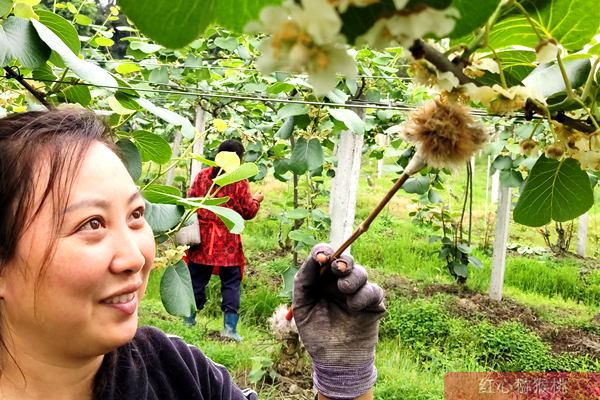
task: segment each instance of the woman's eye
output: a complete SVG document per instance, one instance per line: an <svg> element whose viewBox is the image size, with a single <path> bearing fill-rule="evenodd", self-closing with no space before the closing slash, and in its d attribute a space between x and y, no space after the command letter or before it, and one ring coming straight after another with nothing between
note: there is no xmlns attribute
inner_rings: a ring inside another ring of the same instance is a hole
<svg viewBox="0 0 600 400"><path fill-rule="evenodd" d="M79 230L81 231L90 230L97 230L101 228L102 227L102 223L101 222L98 218L95 218L90 220L81 226Z"/></svg>
<svg viewBox="0 0 600 400"><path fill-rule="evenodd" d="M135 219L139 219L143 217L144 217L144 210L143 208L139 208L132 212L131 216Z"/></svg>

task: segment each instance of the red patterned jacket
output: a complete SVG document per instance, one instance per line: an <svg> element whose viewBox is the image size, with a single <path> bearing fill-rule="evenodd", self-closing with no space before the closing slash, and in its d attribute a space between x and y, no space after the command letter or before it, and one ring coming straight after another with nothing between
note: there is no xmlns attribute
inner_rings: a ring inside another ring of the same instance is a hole
<svg viewBox="0 0 600 400"><path fill-rule="evenodd" d="M240 234L231 234L221 220L213 213L200 208L197 213L200 227L201 243L190 248L188 252L188 258L195 263L209 265L216 267L213 273L218 273L218 267L241 266L245 265L245 259ZM235 210L246 220L254 218L260 207L260 203L252 198L250 191L248 180L244 180L222 187L215 197L223 197L227 196L231 199L222 206ZM212 184L211 173L214 168L210 167L202 170L198 173L187 193L188 197L202 197L206 195ZM213 192L219 187L215 185Z"/></svg>

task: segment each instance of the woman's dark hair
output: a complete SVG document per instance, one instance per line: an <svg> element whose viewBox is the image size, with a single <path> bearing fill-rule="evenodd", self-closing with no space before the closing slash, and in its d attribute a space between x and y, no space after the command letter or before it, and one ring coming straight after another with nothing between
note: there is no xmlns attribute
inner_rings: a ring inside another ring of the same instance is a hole
<svg viewBox="0 0 600 400"><path fill-rule="evenodd" d="M55 246L70 192L71 185L90 146L95 142L103 143L117 153L111 140L109 127L92 112L80 108L70 107L62 107L44 111L35 111L16 114L0 119L0 274L15 256L17 244L48 200L53 208L52 233L48 240L44 265L40 266L40 271L36 279L36 288L40 283L44 272L54 253ZM101 389L105 383L99 378L94 381L94 393ZM16 364L16 361L4 342L4 338L0 337L0 344ZM34 303L36 298L37 289L34 295Z"/></svg>
<svg viewBox="0 0 600 400"><path fill-rule="evenodd" d="M237 154L241 161L243 158L245 151L243 144L239 141L234 139L224 140L218 147L217 153L223 151L234 152ZM221 170L219 167L213 167L211 175L211 180L217 177Z"/></svg>
<svg viewBox="0 0 600 400"><path fill-rule="evenodd" d="M93 142L99 141L114 149L109 140L110 131L107 125L91 112L83 109L72 107L62 107L44 111L34 111L11 115L0 120L0 273L15 255L17 243L48 199L52 199L54 237L50 238L49 255L51 255L57 232L60 227L69 192L70 185L82 161L83 157ZM35 199L36 193L42 193L41 198Z"/></svg>

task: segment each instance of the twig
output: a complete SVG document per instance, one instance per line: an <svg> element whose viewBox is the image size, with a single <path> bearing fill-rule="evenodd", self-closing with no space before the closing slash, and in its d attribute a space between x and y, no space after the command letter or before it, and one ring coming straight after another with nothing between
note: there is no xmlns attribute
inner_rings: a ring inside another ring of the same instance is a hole
<svg viewBox="0 0 600 400"><path fill-rule="evenodd" d="M386 195L369 215L331 257L332 260L337 258L360 236L369 229L369 227L372 222L383 209L395 194L402 186L410 176L409 174L403 173Z"/></svg>
<svg viewBox="0 0 600 400"><path fill-rule="evenodd" d="M482 86L479 83L468 77L462 72L462 68L452 62L442 53L430 45L418 38L409 49L415 59L419 59L423 58L433 64L436 68L442 72L450 72L455 75L461 84L473 83L478 86Z"/></svg>
<svg viewBox="0 0 600 400"><path fill-rule="evenodd" d="M332 260L337 258L360 236L369 229L371 223L389 202L397 191L399 190L409 177L416 173L426 166L426 161L418 150L413 156L403 173L384 197L369 215L340 247L331 257Z"/></svg>
<svg viewBox="0 0 600 400"><path fill-rule="evenodd" d="M14 71L13 67L5 66L4 69L6 72L8 78L13 78L16 80L24 87L42 104L49 109L53 107L44 97L44 95L34 88L27 82L26 82L21 74Z"/></svg>

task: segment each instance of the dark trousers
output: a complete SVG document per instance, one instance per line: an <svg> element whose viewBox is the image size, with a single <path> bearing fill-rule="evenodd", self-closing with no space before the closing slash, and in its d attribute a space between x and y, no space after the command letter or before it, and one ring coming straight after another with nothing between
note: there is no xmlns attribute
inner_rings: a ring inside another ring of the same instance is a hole
<svg viewBox="0 0 600 400"><path fill-rule="evenodd" d="M242 276L240 266L219 267L219 274L221 282L221 295L222 297L221 308L223 312L229 312L238 313L240 302L240 295ZM206 302L206 287L211 279L213 266L199 264L189 261L189 267L195 299L197 309L202 310Z"/></svg>

